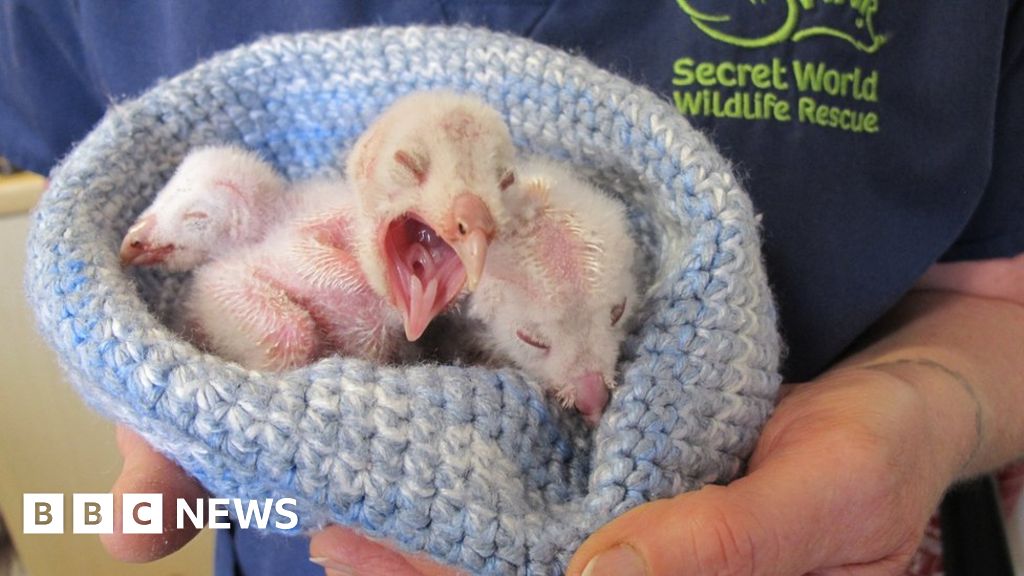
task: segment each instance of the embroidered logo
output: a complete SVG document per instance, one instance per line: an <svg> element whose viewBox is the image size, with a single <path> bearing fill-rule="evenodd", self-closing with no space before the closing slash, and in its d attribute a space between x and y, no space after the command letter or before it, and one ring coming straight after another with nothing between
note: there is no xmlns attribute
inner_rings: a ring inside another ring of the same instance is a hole
<svg viewBox="0 0 1024 576"><path fill-rule="evenodd" d="M692 23L708 37L718 42L752 50L727 59L701 59L683 55L673 62L672 97L679 112L687 116L799 124L862 134L875 134L882 130L879 112L880 73L865 61L886 43L886 36L877 32L875 22L879 9L879 0L744 0L729 2L735 12L731 15L703 11L693 7L701 0L675 0ZM823 41L818 59L778 57L780 50L767 50L775 56L763 55L757 51L790 42L801 42L811 38L839 40L863 53L856 58L864 64L852 67L832 65L829 56L834 50Z"/></svg>
<svg viewBox="0 0 1024 576"><path fill-rule="evenodd" d="M879 0L821 0L821 6L817 5L818 0L749 0L756 10L761 11L766 25L764 29L754 32L737 30L730 15L708 13L695 8L689 0L677 0L679 7L688 15L695 26L711 38L735 46L747 48L760 48L789 41L798 42L809 38L830 37L844 41L863 52L874 53L886 42L886 37L876 31L874 19L879 9ZM803 16L813 14L812 23L804 25Z"/></svg>

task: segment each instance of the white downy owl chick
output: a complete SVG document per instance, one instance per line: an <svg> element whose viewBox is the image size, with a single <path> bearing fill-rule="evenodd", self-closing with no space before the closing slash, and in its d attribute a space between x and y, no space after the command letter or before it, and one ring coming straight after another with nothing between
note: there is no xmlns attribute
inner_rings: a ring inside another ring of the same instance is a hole
<svg viewBox="0 0 1024 576"><path fill-rule="evenodd" d="M362 230L357 250L370 284L402 313L407 339L417 340L434 317L448 307L466 285L472 290L481 276L490 242L508 224L502 194L515 180L512 170L515 152L509 131L499 113L477 98L450 92L418 92L398 100L380 115L356 143L347 161L347 175L360 201Z"/></svg>
<svg viewBox="0 0 1024 576"><path fill-rule="evenodd" d="M533 211L531 218L495 240L490 246L483 275L468 304L467 316L483 323L482 335L491 348L537 379L547 390L554 391L565 407L574 406L590 424L596 424L608 401L626 324L638 302L633 269L636 246L630 236L623 206L572 173L571 168L536 158L519 167L515 194L522 195L522 207Z"/></svg>
<svg viewBox="0 0 1024 576"><path fill-rule="evenodd" d="M225 145L197 149L187 155L169 181L126 233L120 248L120 256L123 266L160 266L170 271L186 271L235 246L256 241L264 236L272 222L277 219L288 201L285 180L256 154L238 147Z"/></svg>
<svg viewBox="0 0 1024 576"><path fill-rule="evenodd" d="M250 368L279 371L307 364L332 352L383 362L411 359L413 348L403 337L401 316L369 286L354 253L356 198L343 180L318 180L297 184L290 192L297 203L290 215L262 241L239 248L197 269L185 304L187 323L198 341L211 351Z"/></svg>

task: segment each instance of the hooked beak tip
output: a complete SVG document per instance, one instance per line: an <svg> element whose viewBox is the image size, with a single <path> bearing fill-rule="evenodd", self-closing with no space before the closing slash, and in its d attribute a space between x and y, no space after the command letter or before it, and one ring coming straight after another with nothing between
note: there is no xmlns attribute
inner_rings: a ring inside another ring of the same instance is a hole
<svg viewBox="0 0 1024 576"><path fill-rule="evenodd" d="M147 215L138 219L128 230L121 244L119 255L122 266L129 266L137 264L149 250L150 232L154 225L155 220L152 215Z"/></svg>
<svg viewBox="0 0 1024 576"><path fill-rule="evenodd" d="M138 242L127 236L121 246L119 254L121 266L129 266L134 265L135 261L139 258L144 251L138 244Z"/></svg>
<svg viewBox="0 0 1024 576"><path fill-rule="evenodd" d="M574 401L577 409L591 426L596 426L609 401L609 391L608 386L603 376L595 372L588 372L577 380Z"/></svg>
<svg viewBox="0 0 1024 576"><path fill-rule="evenodd" d="M484 272L489 241L487 234L482 229L475 229L470 231L463 237L453 243L453 247L461 260L466 274L466 288L471 292L475 290Z"/></svg>
<svg viewBox="0 0 1024 576"><path fill-rule="evenodd" d="M490 210L479 196L469 192L464 192L455 199L452 208L453 227L457 230L457 235L454 229L446 240L456 250L466 272L466 284L469 291L474 291L483 273L488 246L496 231L496 223Z"/></svg>

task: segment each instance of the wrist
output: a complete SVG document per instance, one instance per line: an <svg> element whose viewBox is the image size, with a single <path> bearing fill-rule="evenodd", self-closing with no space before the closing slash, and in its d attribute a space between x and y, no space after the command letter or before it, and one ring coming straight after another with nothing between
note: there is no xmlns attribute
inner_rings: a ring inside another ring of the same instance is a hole
<svg viewBox="0 0 1024 576"><path fill-rule="evenodd" d="M977 457L985 435L984 424L985 420L983 405L972 383L961 373L941 362L925 357L907 357L878 361L857 368L886 373L911 389L920 398L921 423L926 441L923 448L930 453L930 468L934 478L943 480L945 486L977 473Z"/></svg>

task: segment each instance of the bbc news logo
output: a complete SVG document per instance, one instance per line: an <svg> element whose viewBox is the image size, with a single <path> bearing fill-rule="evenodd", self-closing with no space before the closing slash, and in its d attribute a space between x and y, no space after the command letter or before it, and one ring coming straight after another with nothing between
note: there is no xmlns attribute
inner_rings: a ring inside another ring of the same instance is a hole
<svg viewBox="0 0 1024 576"><path fill-rule="evenodd" d="M226 529L231 527L229 519L233 511L238 528L247 529L253 527L264 529L270 526L280 530L294 529L298 524L298 517L294 509L297 501L293 498L250 500L220 498L198 499L194 501L178 498L175 505L176 526L179 530L188 526L199 528ZM65 530L65 495L61 493L34 493L23 495L23 533L28 534L63 534ZM72 534L108 534L114 531L114 495L107 493L72 494ZM122 495L121 507L122 532L126 534L161 534L164 524L163 495L158 493L126 494ZM208 515L209 523L204 525L204 520Z"/></svg>

